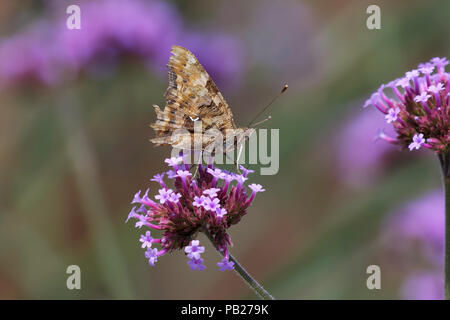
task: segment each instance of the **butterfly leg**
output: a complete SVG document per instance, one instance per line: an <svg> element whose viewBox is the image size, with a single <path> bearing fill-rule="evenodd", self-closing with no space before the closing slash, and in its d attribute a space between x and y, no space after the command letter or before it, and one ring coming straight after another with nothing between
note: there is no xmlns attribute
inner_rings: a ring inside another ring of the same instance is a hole
<svg viewBox="0 0 450 320"><path fill-rule="evenodd" d="M192 179L196 179L195 178L198 172L199 166L201 164L202 152L201 150L199 153L199 157L197 163L194 165L196 165L196 169L194 174L192 178Z"/></svg>
<svg viewBox="0 0 450 320"><path fill-rule="evenodd" d="M244 145L242 144L241 143L237 157L237 159L235 163L236 167L236 172L237 170L238 174L242 174L241 173L239 166L239 160L241 156L243 149Z"/></svg>
<svg viewBox="0 0 450 320"><path fill-rule="evenodd" d="M232 161L233 161L233 163L236 167L237 173L240 174L241 174L239 167L238 161L237 163L234 159L233 159L227 154L225 152L226 157Z"/></svg>

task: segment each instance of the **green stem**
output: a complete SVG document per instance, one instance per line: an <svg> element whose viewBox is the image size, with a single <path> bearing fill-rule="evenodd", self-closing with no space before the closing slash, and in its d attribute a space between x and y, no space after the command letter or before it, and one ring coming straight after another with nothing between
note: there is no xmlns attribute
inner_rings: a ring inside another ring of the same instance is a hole
<svg viewBox="0 0 450 320"><path fill-rule="evenodd" d="M64 131L69 156L73 169L75 179L83 208L82 212L87 222L101 270L105 285L110 291L114 298L121 299L129 299L134 297L131 281L128 275L121 252L117 243L117 239L108 211L101 186L99 182L99 175L98 164L86 132L74 93L69 89L61 88L57 103L55 107Z"/></svg>
<svg viewBox="0 0 450 320"><path fill-rule="evenodd" d="M445 180L445 202L446 202L445 206L446 210L445 225L445 263L445 296L447 300L450 300L450 179L448 176Z"/></svg>
<svg viewBox="0 0 450 320"><path fill-rule="evenodd" d="M275 298L266 291L244 268L230 253L229 258L234 264L234 269L239 275L260 298L266 300L275 300ZM202 229L217 250L214 239L209 231L206 227ZM225 255L222 251L218 250L219 253L223 256Z"/></svg>
<svg viewBox="0 0 450 320"><path fill-rule="evenodd" d="M445 299L450 301L450 154L448 153L443 155L439 155L440 162L442 168L444 185L445 195Z"/></svg>

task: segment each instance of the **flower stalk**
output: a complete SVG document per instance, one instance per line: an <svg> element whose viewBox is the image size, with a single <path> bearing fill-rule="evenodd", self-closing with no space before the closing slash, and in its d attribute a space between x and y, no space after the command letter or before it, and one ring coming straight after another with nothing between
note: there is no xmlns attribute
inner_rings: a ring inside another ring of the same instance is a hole
<svg viewBox="0 0 450 320"><path fill-rule="evenodd" d="M450 171L450 154L448 153L443 155L439 155L443 176L444 187L445 193L445 263L445 299L450 301Z"/></svg>
<svg viewBox="0 0 450 320"><path fill-rule="evenodd" d="M450 300L450 173L449 169L450 139L450 74L445 71L445 67L450 63L447 58L434 57L427 63L419 64L417 69L406 72L405 76L382 85L366 102L363 107L374 106L384 114L387 123L391 124L397 134L396 138L388 137L381 131L379 138L400 146L411 151L425 148L433 151L438 155L442 169L445 193L445 274L445 298Z"/></svg>
<svg viewBox="0 0 450 320"><path fill-rule="evenodd" d="M135 227L139 229L144 226L149 229L160 231L162 237L157 239L152 234L150 230L140 236L141 247L146 250L145 255L150 266L154 266L159 257L176 250L183 249L188 259L187 264L191 270L202 270L206 269L202 255L205 251L205 247L200 245L200 241L196 239L197 233L204 232L223 258L217 265L220 271L235 270L260 298L270 300L275 300L239 263L229 252L229 248L233 245L227 230L232 226L236 224L247 214L247 210L255 199L255 194L266 191L261 185L253 183L247 186L244 184L252 170L240 167L242 173L237 174L214 167L212 163L207 166L199 164L194 175L190 172L192 168L186 161L185 154L164 160L172 170L155 175L151 181L157 182L161 187L154 197L155 201L150 198L149 189L141 197L141 191L137 192L132 201L134 205L126 220L136 219ZM164 181L165 176L174 182L169 184Z"/></svg>
<svg viewBox="0 0 450 320"><path fill-rule="evenodd" d="M236 258L229 253L229 260L234 263L234 269L238 274L260 298L264 300L275 300L275 298L260 284L254 279L236 259ZM203 231L208 238L215 247L215 241L213 237L206 227ZM225 257L224 253L216 248L219 253L224 257Z"/></svg>

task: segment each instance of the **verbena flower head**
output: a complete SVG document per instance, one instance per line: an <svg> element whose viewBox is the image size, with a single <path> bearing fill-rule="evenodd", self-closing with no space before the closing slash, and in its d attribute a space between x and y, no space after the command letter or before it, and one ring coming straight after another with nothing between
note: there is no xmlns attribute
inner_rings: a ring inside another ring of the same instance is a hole
<svg viewBox="0 0 450 320"><path fill-rule="evenodd" d="M139 228L144 227L162 232L161 238L157 238L150 231L146 231L139 239L141 247L147 250L145 255L152 266L157 262L158 258L168 252L179 249L183 250L189 259L187 263L192 270L205 270L201 256L205 249L196 238L198 233L207 231L217 249L223 253L224 257L218 264L221 271L234 269L234 263L229 260L229 253L228 248L233 245L227 231L231 226L238 223L247 212L257 193L266 191L260 184L250 184L247 189L243 183L248 179L247 175L253 171L243 170L244 174L235 174L215 167L211 164L207 166L199 165L197 175L192 174L188 165L183 162L183 157L164 160L171 170L154 176L152 180L160 185L152 200L148 189L142 197L140 191L135 194L132 201L133 207L126 220L137 219L135 227ZM154 248L155 244L160 248ZM163 177L167 177L165 182Z"/></svg>
<svg viewBox="0 0 450 320"><path fill-rule="evenodd" d="M450 74L445 72L445 66L450 62L445 58L433 58L430 62L419 65L417 69L407 72L404 77L393 81L386 85L382 85L366 102L364 106L373 105L384 114L387 122L393 125L397 137L390 137L384 134L380 134L379 138L409 149L410 151L425 148L430 149L439 154L447 153L450 149L450 132L449 128L450 120Z"/></svg>

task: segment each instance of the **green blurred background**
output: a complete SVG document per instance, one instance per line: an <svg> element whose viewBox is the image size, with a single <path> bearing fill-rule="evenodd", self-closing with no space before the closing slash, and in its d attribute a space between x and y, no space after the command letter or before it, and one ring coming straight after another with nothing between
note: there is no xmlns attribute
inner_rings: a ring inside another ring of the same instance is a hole
<svg viewBox="0 0 450 320"><path fill-rule="evenodd" d="M389 252L390 243L382 241L382 222L398 206L440 185L438 163L430 152L415 156L392 149L382 149L373 163L358 167L360 157L374 148L372 138L377 132L345 134L347 126L369 111L361 109L365 99L382 84L401 76L408 70L435 56L447 56L450 48L449 18L450 2L445 0L362 1L352 0L326 1L263 0L241 1L166 1L182 22L180 29L208 36L193 52L209 61L205 65L230 105L238 125L244 125L275 95L286 81L290 88L269 112L273 119L263 127L280 129L280 171L274 176L253 175L249 183L261 183L267 191L258 196L245 219L229 230L235 246L230 251L277 299L397 299L404 275L415 265L399 265ZM252 293L235 273L218 271L215 264L220 258L202 234L199 239L206 245L205 263L209 267L201 272L189 271L183 252L163 256L153 269L148 266L138 242L140 231L125 223L133 193L150 185L149 178L165 169L163 160L171 152L167 147L155 148L148 140L154 136L148 125L155 117L152 104L164 105L163 93L167 85L164 57L152 59L153 68L134 55L114 59L98 72L89 73L104 60L98 56L82 72L72 73L69 68L52 83L43 83L27 75L9 83L6 75L0 94L0 299L104 299L130 298L149 299L226 299L255 298ZM70 1L2 0L0 4L0 41L27 32L36 25L50 24L53 31L66 26L54 22L66 18L65 8ZM239 64L214 57L210 44L216 32L232 39ZM66 267L73 264L79 265L82 273L82 290L66 289ZM366 268L374 263L382 269L382 290L368 290ZM381 30L368 30L366 9L371 3L381 6ZM49 34L39 41L43 51L57 40ZM372 113L375 117L383 123L382 114ZM83 1L77 1L81 8L83 25ZM166 32L160 29L159 36L164 39Z"/></svg>

